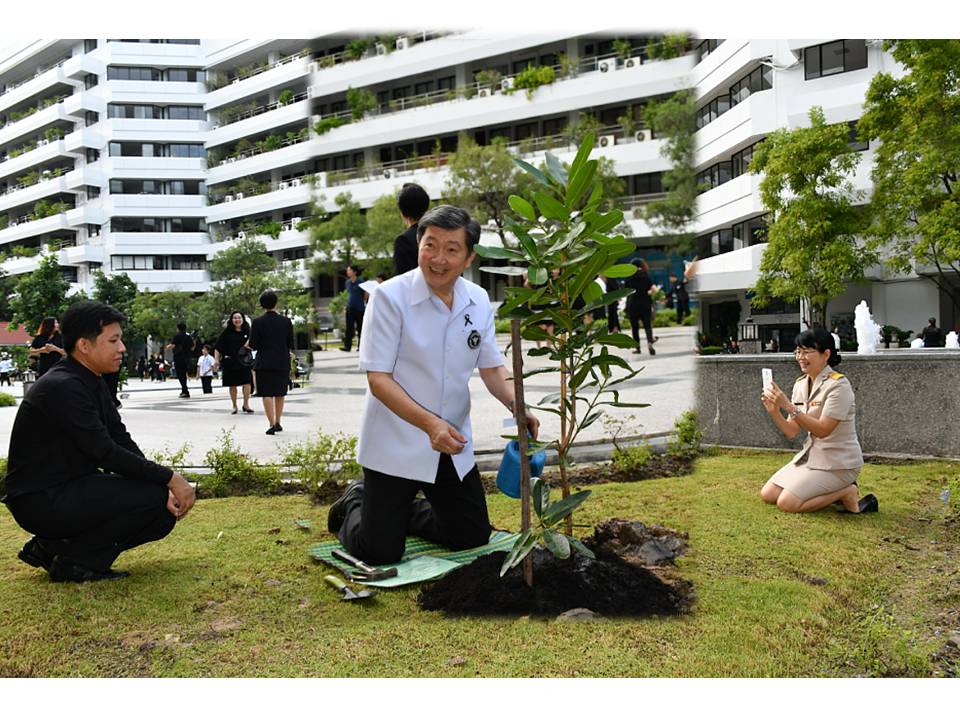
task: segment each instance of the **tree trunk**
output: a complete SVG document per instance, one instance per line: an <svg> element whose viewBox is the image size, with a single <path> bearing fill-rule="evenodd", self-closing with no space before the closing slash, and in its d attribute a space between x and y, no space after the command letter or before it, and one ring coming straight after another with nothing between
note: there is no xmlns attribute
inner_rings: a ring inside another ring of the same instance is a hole
<svg viewBox="0 0 960 720"><path fill-rule="evenodd" d="M513 375L515 396L514 409L514 416L517 422L518 440L520 456L521 490L521 533L530 529L531 511L530 465L529 461L526 416L523 382L523 365L520 326L520 320L514 317L511 321L511 349L513 365ZM532 554L528 554L521 563L524 581L529 588L533 586L533 575Z"/></svg>

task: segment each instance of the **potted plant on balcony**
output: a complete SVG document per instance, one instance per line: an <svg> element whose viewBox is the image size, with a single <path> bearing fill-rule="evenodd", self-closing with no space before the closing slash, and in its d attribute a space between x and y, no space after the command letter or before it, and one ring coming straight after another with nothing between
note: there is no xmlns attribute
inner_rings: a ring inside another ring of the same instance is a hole
<svg viewBox="0 0 960 720"><path fill-rule="evenodd" d="M633 53L633 48L632 43L628 40L620 38L617 38L612 41L613 48L619 58L624 61L630 58Z"/></svg>
<svg viewBox="0 0 960 720"><path fill-rule="evenodd" d="M288 105L294 101L295 93L290 89L285 89L279 94L278 99L278 103L282 106Z"/></svg>
<svg viewBox="0 0 960 720"><path fill-rule="evenodd" d="M347 103L350 108L352 117L354 121L362 119L364 115L378 107L376 96L372 91L362 88L356 88L348 87L346 95Z"/></svg>
<svg viewBox="0 0 960 720"><path fill-rule="evenodd" d="M481 87L489 88L495 91L499 88L502 75L497 69L485 69L475 73L475 82Z"/></svg>

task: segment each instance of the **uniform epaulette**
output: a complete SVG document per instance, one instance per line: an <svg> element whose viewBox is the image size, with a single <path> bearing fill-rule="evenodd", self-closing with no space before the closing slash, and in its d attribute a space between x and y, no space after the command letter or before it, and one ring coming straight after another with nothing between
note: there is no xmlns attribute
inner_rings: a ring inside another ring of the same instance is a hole
<svg viewBox="0 0 960 720"><path fill-rule="evenodd" d="M844 377L844 375L838 372L831 372L829 376L830 379L836 380L840 379Z"/></svg>

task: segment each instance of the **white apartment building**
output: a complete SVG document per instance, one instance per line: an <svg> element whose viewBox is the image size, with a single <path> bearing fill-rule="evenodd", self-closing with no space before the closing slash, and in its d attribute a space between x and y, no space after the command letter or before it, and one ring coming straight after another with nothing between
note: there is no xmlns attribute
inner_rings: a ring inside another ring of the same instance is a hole
<svg viewBox="0 0 960 720"><path fill-rule="evenodd" d="M831 122L856 120L871 76L894 62L877 47L856 40L841 58L866 56L866 67L835 69L826 59L821 78L804 80L806 56L831 57L829 41L694 41L690 52L669 60L649 60L645 51L648 37L628 37L629 51L612 39L553 31L514 37L493 36L485 31L440 32L419 30L372 38L365 51L355 37L334 36L289 40L43 40L0 50L0 245L7 274L31 272L41 254L54 253L76 287L90 288L94 269L128 273L142 289L204 291L209 285L208 260L244 234L255 231L278 260L295 264L321 304L341 286L337 278L312 279L302 265L309 251L308 217L311 199L336 212L335 196L346 191L365 209L406 182L416 182L439 200L447 178L446 159L464 132L483 144L500 135L529 162L540 163L546 148L568 161L575 150L564 130L586 112L600 123L597 152L612 159L627 188L621 202L640 254L648 258L659 282L683 260L633 212L644 203L661 195L662 140L622 123L623 116L641 117L643 103L694 87L700 110L697 165L711 189L699 197L696 225L701 268L694 289L703 307L703 329L724 334L750 312L746 291L755 279L762 247L762 215L756 179L743 172L753 145L775 128L803 124L810 105L821 104ZM886 279L878 269L875 281L832 303L829 312L842 314L863 296L886 322L919 330L918 318L940 313L934 285L917 277ZM505 92L519 72L532 65L556 67L557 80L532 94ZM799 324L797 309L782 306L778 313L753 316L771 334ZM351 89L368 91L376 102L355 120L346 97ZM476 73L494 70L501 76L497 86L478 83ZM499 300L493 275L473 274ZM869 187L869 148L857 182ZM486 232L482 242L497 243L496 235Z"/></svg>

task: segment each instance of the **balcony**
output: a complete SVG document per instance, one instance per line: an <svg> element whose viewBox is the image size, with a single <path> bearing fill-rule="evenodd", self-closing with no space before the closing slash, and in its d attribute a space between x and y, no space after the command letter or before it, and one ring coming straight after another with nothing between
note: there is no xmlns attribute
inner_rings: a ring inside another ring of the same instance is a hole
<svg viewBox="0 0 960 720"><path fill-rule="evenodd" d="M214 166L208 174L207 183L211 185L267 171L288 165L305 162L316 156L316 143L309 138L306 128L298 134L282 139L274 135L275 141L263 141L256 147L226 158Z"/></svg>
<svg viewBox="0 0 960 720"><path fill-rule="evenodd" d="M309 49L299 53L286 57L273 64L259 67L232 79L228 85L217 87L215 79L208 80L208 86L212 87L206 97L205 109L209 110L235 103L244 98L263 93L282 85L286 85L309 75L311 69Z"/></svg>
<svg viewBox="0 0 960 720"><path fill-rule="evenodd" d="M760 262L767 245L763 243L717 255L698 261L696 273L689 284L690 292L697 295L745 290L755 285L759 277Z"/></svg>
<svg viewBox="0 0 960 720"><path fill-rule="evenodd" d="M288 103L277 102L244 111L229 117L228 121L216 126L208 133L206 144L208 148L235 141L248 136L266 133L274 128L302 123L312 117L308 91L295 95Z"/></svg>
<svg viewBox="0 0 960 720"><path fill-rule="evenodd" d="M201 232L122 232L110 231L108 245L111 254L134 254L138 255L151 254L165 255L174 254L206 254L209 244L209 238L207 233Z"/></svg>
<svg viewBox="0 0 960 720"><path fill-rule="evenodd" d="M64 58L55 63L42 66L37 69L32 77L26 78L15 84L8 84L0 94L0 111L25 100L49 87L57 82L63 82L63 75L59 70L71 58Z"/></svg>
<svg viewBox="0 0 960 720"><path fill-rule="evenodd" d="M205 217L207 210L205 195L138 194L134 195L124 194L109 195L106 211L111 215L123 216L174 217Z"/></svg>
<svg viewBox="0 0 960 720"><path fill-rule="evenodd" d="M144 291L155 292L174 290L189 292L204 292L209 289L210 279L210 274L208 270L121 270L126 274Z"/></svg>
<svg viewBox="0 0 960 720"><path fill-rule="evenodd" d="M207 222L217 222L235 217L273 211L278 209L308 204L311 200L313 187L310 181L315 181L315 175L302 175L301 176L273 183L267 182L258 183L246 182L242 188L224 188L207 210Z"/></svg>

